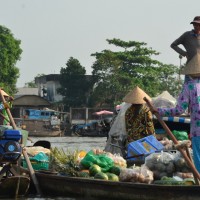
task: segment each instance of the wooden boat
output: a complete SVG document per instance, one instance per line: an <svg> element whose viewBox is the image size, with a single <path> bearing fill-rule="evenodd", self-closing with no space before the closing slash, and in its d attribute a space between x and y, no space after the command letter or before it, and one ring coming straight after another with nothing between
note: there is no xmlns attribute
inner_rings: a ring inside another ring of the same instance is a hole
<svg viewBox="0 0 200 200"><path fill-rule="evenodd" d="M172 132L174 130L179 131L183 131L188 133L189 135L190 131L190 118L187 116L183 116L179 117L162 117L162 119ZM157 119L154 119L154 125L155 131L158 137L160 136L163 137L161 136L166 136L166 133L162 126Z"/></svg>
<svg viewBox="0 0 200 200"><path fill-rule="evenodd" d="M36 176L40 186L43 195L64 197L79 197L87 199L99 199L134 200L180 200L199 200L200 186L172 186L162 185L148 184L144 184L125 182L119 182L99 180L83 178L69 177L57 175L56 174L36 172Z"/></svg>
<svg viewBox="0 0 200 200"><path fill-rule="evenodd" d="M61 132L62 133L59 126L52 126L50 122L50 120L40 119L21 119L20 121L23 125L22 127L29 132L29 136L42 137L54 137L61 136ZM15 119L16 124L19 122L17 121L19 120Z"/></svg>
<svg viewBox="0 0 200 200"><path fill-rule="evenodd" d="M91 137L108 137L108 133L110 129L110 125L112 118L107 118L107 119L96 121L90 123L80 124L75 124L71 127L72 135L73 136Z"/></svg>
<svg viewBox="0 0 200 200"><path fill-rule="evenodd" d="M52 137L61 136L62 132L60 128L60 119L58 119L57 114L57 112L53 110L40 110L30 109L26 109L26 115L22 118L14 118L14 120L18 127L22 127L21 128L26 130L29 132L29 136L42 137Z"/></svg>
<svg viewBox="0 0 200 200"><path fill-rule="evenodd" d="M24 196L26 195L29 188L30 183L30 179L29 177L21 176L14 176L6 178L2 180L1 179L0 186L0 199L3 198L13 198L17 197Z"/></svg>

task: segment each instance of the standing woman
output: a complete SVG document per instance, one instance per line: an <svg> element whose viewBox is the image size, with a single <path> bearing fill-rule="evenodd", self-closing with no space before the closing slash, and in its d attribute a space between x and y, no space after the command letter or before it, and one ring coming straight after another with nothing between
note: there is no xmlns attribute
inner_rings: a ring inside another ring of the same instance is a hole
<svg viewBox="0 0 200 200"><path fill-rule="evenodd" d="M125 117L125 122L127 137L127 142L129 143L140 139L150 135L154 135L155 137L155 131L153 121L153 117L151 111L148 109L150 108L146 106L146 102L142 99L145 97L149 100L151 101L151 98L141 89L137 86L123 98L124 102L129 103L132 105L126 110Z"/></svg>
<svg viewBox="0 0 200 200"><path fill-rule="evenodd" d="M172 108L158 108L154 110L151 111L154 112L158 112L160 116L177 116L185 112L188 107L190 111L191 124L190 125L190 135L192 143L193 155L194 162L195 166L199 173L200 173L200 53L197 53L194 57L186 66L183 72L184 74L189 76L190 80L184 83L183 88L180 94L179 95L176 107Z"/></svg>
<svg viewBox="0 0 200 200"><path fill-rule="evenodd" d="M186 57L187 61L187 63L196 55L199 50L200 52L200 16L196 16L190 24L194 25L193 26L193 29L189 31L184 32L182 35L171 44L171 48L173 48L176 52L180 54L181 56ZM185 81L188 81L190 78L187 74L185 77ZM180 47L181 44L184 48L184 49Z"/></svg>

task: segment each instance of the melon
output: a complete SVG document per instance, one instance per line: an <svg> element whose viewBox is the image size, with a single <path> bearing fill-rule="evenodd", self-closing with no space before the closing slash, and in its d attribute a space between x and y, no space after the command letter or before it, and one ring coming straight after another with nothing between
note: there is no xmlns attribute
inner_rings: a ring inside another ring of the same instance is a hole
<svg viewBox="0 0 200 200"><path fill-rule="evenodd" d="M99 172L95 174L94 179L108 180L108 178L107 174L106 174L102 172Z"/></svg>
<svg viewBox="0 0 200 200"><path fill-rule="evenodd" d="M90 177L89 172L83 171L82 171L78 173L79 178L80 177L89 178Z"/></svg>
<svg viewBox="0 0 200 200"><path fill-rule="evenodd" d="M97 166L99 165L93 164L95 165L92 165L89 169L90 176L95 176L95 174L98 174L96 173L101 172L101 167Z"/></svg>
<svg viewBox="0 0 200 200"><path fill-rule="evenodd" d="M106 173L107 177L108 175L108 180L113 181L119 181L119 177L115 174L111 173Z"/></svg>
<svg viewBox="0 0 200 200"><path fill-rule="evenodd" d="M195 180L192 178L188 178L184 179L184 185L195 185Z"/></svg>
<svg viewBox="0 0 200 200"><path fill-rule="evenodd" d="M120 167L116 166L112 166L114 167L111 167L110 172L114 174L119 176L120 175L120 171L121 171Z"/></svg>

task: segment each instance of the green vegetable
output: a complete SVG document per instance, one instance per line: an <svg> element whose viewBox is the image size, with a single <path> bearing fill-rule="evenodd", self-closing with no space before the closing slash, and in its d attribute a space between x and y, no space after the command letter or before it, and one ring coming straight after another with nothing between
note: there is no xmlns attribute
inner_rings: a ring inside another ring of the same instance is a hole
<svg viewBox="0 0 200 200"><path fill-rule="evenodd" d="M158 180L154 181L154 184L165 185L185 185L184 181L177 181L174 179L172 177L170 181L170 179L168 180Z"/></svg>
<svg viewBox="0 0 200 200"><path fill-rule="evenodd" d="M175 136L177 140L182 140L180 141L184 140L188 140L188 136L187 132L183 131L179 131L173 130L172 132L174 136Z"/></svg>
<svg viewBox="0 0 200 200"><path fill-rule="evenodd" d="M195 182L193 178L187 178L185 179L184 180L184 184L187 185L195 185Z"/></svg>
<svg viewBox="0 0 200 200"><path fill-rule="evenodd" d="M119 177L115 174L111 173L106 173L107 177L108 175L108 180L113 181L119 181Z"/></svg>
<svg viewBox="0 0 200 200"><path fill-rule="evenodd" d="M168 180L168 177L166 176L164 176L160 179L163 180Z"/></svg>
<svg viewBox="0 0 200 200"><path fill-rule="evenodd" d="M90 177L89 172L79 172L78 176L79 174L79 177L83 177L88 178Z"/></svg>
<svg viewBox="0 0 200 200"><path fill-rule="evenodd" d="M119 176L120 175L120 171L121 171L120 167L114 166L112 168L111 166L110 172L114 174Z"/></svg>
<svg viewBox="0 0 200 200"><path fill-rule="evenodd" d="M108 180L108 178L107 174L106 174L102 172L99 172L95 174L94 179Z"/></svg>
<svg viewBox="0 0 200 200"><path fill-rule="evenodd" d="M95 165L92 165L89 169L90 176L95 176L95 174L98 174L96 173L101 172L101 167L97 166L99 165L93 164Z"/></svg>

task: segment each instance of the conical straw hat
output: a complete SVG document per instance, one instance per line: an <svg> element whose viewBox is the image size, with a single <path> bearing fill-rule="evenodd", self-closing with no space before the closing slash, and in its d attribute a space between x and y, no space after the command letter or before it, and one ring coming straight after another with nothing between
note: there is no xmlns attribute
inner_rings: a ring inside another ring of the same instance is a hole
<svg viewBox="0 0 200 200"><path fill-rule="evenodd" d="M134 89L128 93L123 99L124 102L134 104L142 104L146 103L143 99L145 96L150 102L151 100L151 98L141 89L137 86Z"/></svg>
<svg viewBox="0 0 200 200"><path fill-rule="evenodd" d="M2 94L2 95L8 97L9 95L2 89L0 90Z"/></svg>
<svg viewBox="0 0 200 200"><path fill-rule="evenodd" d="M186 64L185 69L184 67L181 71L181 74L189 75L200 76L200 52L199 52Z"/></svg>

